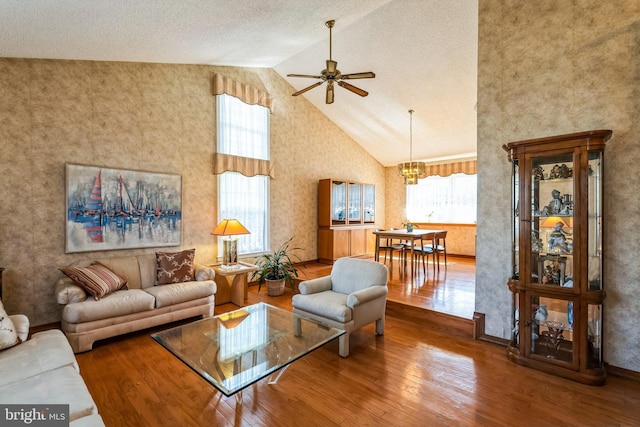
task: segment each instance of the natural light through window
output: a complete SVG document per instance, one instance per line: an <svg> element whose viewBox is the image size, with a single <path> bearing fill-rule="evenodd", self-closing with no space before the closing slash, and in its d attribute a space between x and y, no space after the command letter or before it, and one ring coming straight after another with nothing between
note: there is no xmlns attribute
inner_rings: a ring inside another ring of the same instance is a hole
<svg viewBox="0 0 640 427"><path fill-rule="evenodd" d="M469 175L458 173L446 177L432 176L419 180L417 185L407 185L406 218L412 222L456 223L463 224L475 224L477 209L477 174Z"/></svg>
<svg viewBox="0 0 640 427"><path fill-rule="evenodd" d="M218 219L237 218L252 234L239 236L238 253L244 255L266 251L269 247L269 216L268 212L269 190L269 177L262 175L248 177L236 172L225 172L218 177ZM237 98L227 95L217 95L217 151L224 154L268 160L270 156L270 113L268 108L258 105L246 104ZM218 245L221 251L222 245Z"/></svg>

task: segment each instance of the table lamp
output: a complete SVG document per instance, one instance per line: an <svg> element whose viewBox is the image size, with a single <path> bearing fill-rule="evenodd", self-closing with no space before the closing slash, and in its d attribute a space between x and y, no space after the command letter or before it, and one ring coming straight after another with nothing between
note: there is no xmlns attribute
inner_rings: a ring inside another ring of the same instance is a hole
<svg viewBox="0 0 640 427"><path fill-rule="evenodd" d="M223 236L223 260L221 268L237 268L237 246L238 238L233 236L251 233L236 219L223 219L211 233L212 235Z"/></svg>

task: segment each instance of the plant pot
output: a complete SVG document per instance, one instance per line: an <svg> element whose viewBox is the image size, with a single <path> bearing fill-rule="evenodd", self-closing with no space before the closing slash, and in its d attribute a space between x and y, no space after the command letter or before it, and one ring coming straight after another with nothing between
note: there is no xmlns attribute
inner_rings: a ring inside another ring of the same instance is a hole
<svg viewBox="0 0 640 427"><path fill-rule="evenodd" d="M267 286L268 296L279 296L283 295L285 286L285 279L275 279L277 280L266 279L265 281Z"/></svg>
<svg viewBox="0 0 640 427"><path fill-rule="evenodd" d="M414 228L414 226L412 225L407 225L406 228L407 232L412 232Z"/></svg>

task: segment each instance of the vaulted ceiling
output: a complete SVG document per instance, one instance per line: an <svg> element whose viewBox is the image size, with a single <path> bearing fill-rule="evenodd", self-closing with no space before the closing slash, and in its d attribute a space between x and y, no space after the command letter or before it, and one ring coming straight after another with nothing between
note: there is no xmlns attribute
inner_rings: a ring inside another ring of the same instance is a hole
<svg viewBox="0 0 640 427"><path fill-rule="evenodd" d="M376 78L348 81L370 93L367 97L360 97L340 87L335 87L335 103L325 105L325 86L320 86L302 95L361 145L383 165L390 166L409 159L409 109L413 109L413 159L428 160L475 156L476 149L477 37L478 0L269 0L102 0L27 0L0 2L0 57L6 57L201 64L273 68L292 85L292 93L312 84L317 80L285 77L289 73L319 75L329 57L329 31L324 22L334 19L332 55L342 73L374 71Z"/></svg>

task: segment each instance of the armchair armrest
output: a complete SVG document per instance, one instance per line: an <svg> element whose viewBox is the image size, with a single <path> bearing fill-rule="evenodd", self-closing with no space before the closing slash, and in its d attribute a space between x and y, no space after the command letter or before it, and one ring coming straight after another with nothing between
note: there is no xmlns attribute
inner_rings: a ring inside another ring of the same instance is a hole
<svg viewBox="0 0 640 427"><path fill-rule="evenodd" d="M17 334L18 338L23 342L27 340L29 333L29 328L30 324L27 315L17 314L15 315L8 315L9 318L13 324Z"/></svg>
<svg viewBox="0 0 640 427"><path fill-rule="evenodd" d="M304 295L308 294L312 294L332 289L331 276L325 276L319 278L302 281L299 285L299 292Z"/></svg>
<svg viewBox="0 0 640 427"><path fill-rule="evenodd" d="M359 290L348 295L347 300L347 306L351 308L364 303L386 296L388 292L387 286L374 285L364 289Z"/></svg>
<svg viewBox="0 0 640 427"><path fill-rule="evenodd" d="M86 300L87 296L86 292L81 287L74 283L69 277L60 278L56 284L55 291L56 299L58 303L63 305L73 303L81 302Z"/></svg>
<svg viewBox="0 0 640 427"><path fill-rule="evenodd" d="M204 265L199 264L195 264L195 277L196 281L201 281L214 280L215 276L215 271L211 268Z"/></svg>

